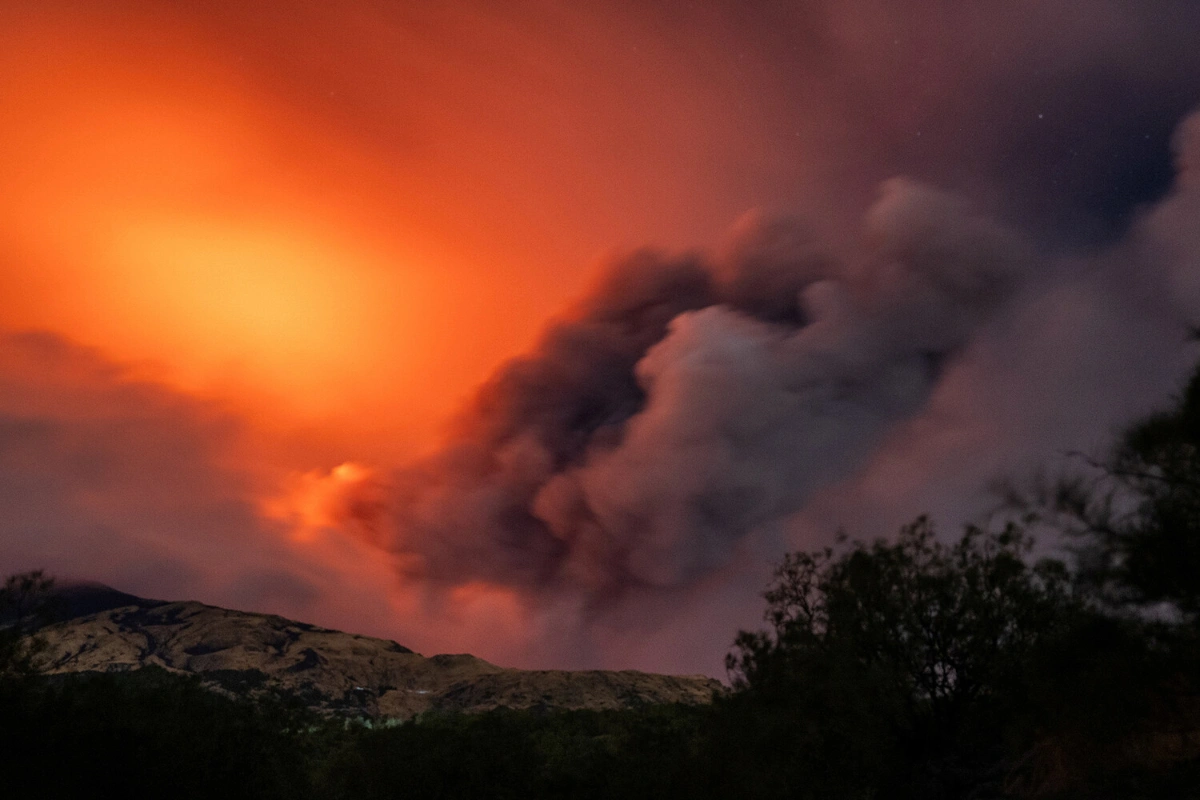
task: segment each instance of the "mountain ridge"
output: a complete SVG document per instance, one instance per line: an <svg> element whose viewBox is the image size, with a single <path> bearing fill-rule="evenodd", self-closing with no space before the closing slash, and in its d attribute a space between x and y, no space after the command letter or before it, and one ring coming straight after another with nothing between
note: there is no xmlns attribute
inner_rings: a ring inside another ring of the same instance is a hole
<svg viewBox="0 0 1200 800"><path fill-rule="evenodd" d="M660 675L632 670L522 670L498 666L469 654L443 654L426 657L394 641L328 629L276 615L238 611L191 601L148 600L94 584L88 590L66 587L58 592L72 595L69 609L85 611L41 628L38 634L46 641L44 670L51 675L85 672L121 672L151 667L197 676L206 687L228 694L256 697L274 695L295 699L322 714L379 719L408 719L426 712L479 712L501 707L538 710L609 709L668 703L704 704L724 687L709 676Z"/></svg>

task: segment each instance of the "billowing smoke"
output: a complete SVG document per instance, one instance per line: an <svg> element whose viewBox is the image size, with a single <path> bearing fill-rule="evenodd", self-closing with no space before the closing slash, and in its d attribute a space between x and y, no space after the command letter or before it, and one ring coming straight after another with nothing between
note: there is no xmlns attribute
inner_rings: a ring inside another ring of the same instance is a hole
<svg viewBox="0 0 1200 800"><path fill-rule="evenodd" d="M601 603L631 587L679 587L723 567L748 535L771 528L802 505L814 489L854 471L891 425L921 409L945 364L970 340L973 330L1010 299L1034 264L1016 236L935 190L899 180L887 183L867 218L861 255L835 259L793 223L747 220L724 252L714 257L638 253L612 265L590 294L547 330L532 353L505 364L484 387L441 452L399 475L398 521L392 547L410 571L436 581L486 580L535 589L570 587Z"/></svg>

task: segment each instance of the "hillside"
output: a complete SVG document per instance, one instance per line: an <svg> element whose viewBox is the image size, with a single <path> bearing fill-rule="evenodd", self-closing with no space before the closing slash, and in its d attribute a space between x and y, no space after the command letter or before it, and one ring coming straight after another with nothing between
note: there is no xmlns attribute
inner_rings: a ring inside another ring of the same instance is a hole
<svg viewBox="0 0 1200 800"><path fill-rule="evenodd" d="M196 674L213 689L239 694L275 693L299 698L307 705L322 712L377 718L408 718L429 710L475 712L501 707L521 709L611 709L663 703L705 703L722 685L706 676L670 676L628 671L530 671L500 667L470 655L421 656L396 642L325 629L281 617L229 610L194 602L147 601L105 589L118 605L78 616L41 629L48 646L48 673L118 672L156 666L172 672Z"/></svg>

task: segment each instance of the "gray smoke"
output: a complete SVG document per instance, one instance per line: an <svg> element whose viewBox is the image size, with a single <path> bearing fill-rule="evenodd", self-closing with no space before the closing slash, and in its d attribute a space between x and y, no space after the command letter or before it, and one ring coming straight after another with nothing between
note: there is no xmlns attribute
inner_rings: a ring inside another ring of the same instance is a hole
<svg viewBox="0 0 1200 800"><path fill-rule="evenodd" d="M796 223L747 221L722 255L672 258L645 251L613 264L599 283L569 314L549 327L532 353L505 364L483 388L442 451L399 476L398 524L392 545L410 571L434 580L489 580L536 589L571 587L600 602L632 586L677 588L722 567L751 532L767 530L800 507L815 488L843 477L861 463L891 425L921 409L945 363L968 342L974 330L1009 299L1033 266L1016 236L945 195L912 182L891 181L867 216L863 257L842 261L825 252Z"/></svg>

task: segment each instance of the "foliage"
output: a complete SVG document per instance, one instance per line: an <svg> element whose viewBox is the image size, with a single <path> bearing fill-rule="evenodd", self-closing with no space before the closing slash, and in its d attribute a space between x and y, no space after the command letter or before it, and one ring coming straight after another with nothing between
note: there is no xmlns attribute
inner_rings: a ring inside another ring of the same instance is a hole
<svg viewBox="0 0 1200 800"><path fill-rule="evenodd" d="M674 795L690 782L691 750L708 717L708 709L682 706L667 706L619 711L579 711L543 713L502 709L479 715L435 715L386 729L353 729L340 750L332 756L319 778L320 796L334 798L657 798Z"/></svg>
<svg viewBox="0 0 1200 800"><path fill-rule="evenodd" d="M1160 605L1159 613L1174 613L1187 620L1200 620L1200 463L1200 370L1196 371L1174 408L1150 416L1124 432L1106 458L1098 460L1080 456L1085 467L1039 488L1033 497L1015 497L1015 502L1031 512L1029 516L1072 538L1077 547L1080 583L1111 610Z"/></svg>
<svg viewBox="0 0 1200 800"><path fill-rule="evenodd" d="M986 691L1006 664L1025 653L1036 638L1048 630L1070 600L1065 565L1048 559L1031 568L1023 558L1033 543L1014 525L995 535L970 527L953 546L938 542L932 524L924 517L903 529L895 542L857 543L835 560L832 550L790 553L776 570L774 583L765 594L771 632L741 633L727 662L737 686L748 686L780 678L787 680L797 653L842 651L864 669L883 669L934 716L948 717Z"/></svg>
<svg viewBox="0 0 1200 800"><path fill-rule="evenodd" d="M198 681L151 667L129 673L68 675L3 689L0 699L0 761L11 796L32 797L110 796L235 797L307 797L306 769L311 750L296 717L262 705L232 700L201 687Z"/></svg>
<svg viewBox="0 0 1200 800"><path fill-rule="evenodd" d="M1030 567L1024 558L1033 543L1015 526L994 534L970 527L954 545L940 543L929 520L922 518L902 530L895 541L857 542L836 556L832 549L788 554L766 594L768 631L741 632L726 663L741 695L732 702L750 729L742 741L753 741L758 730L769 740L753 744L765 752L786 742L791 758L757 765L760 771L773 771L776 785L767 796L876 796L885 783L901 796L948 796L985 779L1004 758L996 722L1006 710L1030 652L1055 633L1074 608L1066 568L1049 560Z"/></svg>

